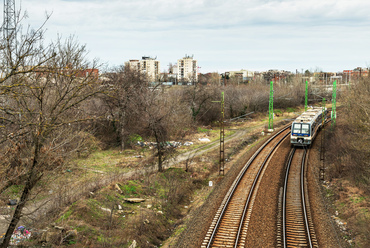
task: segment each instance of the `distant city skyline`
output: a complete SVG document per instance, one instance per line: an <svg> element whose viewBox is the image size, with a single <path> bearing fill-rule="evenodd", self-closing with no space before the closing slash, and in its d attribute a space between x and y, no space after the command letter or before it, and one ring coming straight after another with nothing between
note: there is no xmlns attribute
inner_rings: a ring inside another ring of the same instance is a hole
<svg viewBox="0 0 370 248"><path fill-rule="evenodd" d="M46 42L54 40L59 35L65 38L74 34L81 44L86 44L90 58L98 58L109 66L123 65L126 61L144 56L156 57L161 63L161 71L168 70L168 63L174 63L187 54L195 57L202 73L245 69L255 71L274 69L292 71L318 70L335 72L370 66L370 49L368 45L370 40L370 17L368 13L370 2L359 0L324 0L309 0L305 1L295 0L231 0L227 1L215 0L180 0L176 1L164 0L109 0L55 0L51 1L31 0L24 1L16 0L16 8L27 12L29 18L23 19L23 26L39 27L45 19L45 12L52 13L50 20L46 23Z"/></svg>

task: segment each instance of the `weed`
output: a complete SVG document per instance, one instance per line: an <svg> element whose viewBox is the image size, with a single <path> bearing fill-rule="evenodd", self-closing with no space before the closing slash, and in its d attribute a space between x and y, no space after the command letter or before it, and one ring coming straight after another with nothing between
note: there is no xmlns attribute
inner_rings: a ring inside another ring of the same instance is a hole
<svg viewBox="0 0 370 248"><path fill-rule="evenodd" d="M201 133L209 132L209 129L204 128L200 127L198 127L197 131Z"/></svg>
<svg viewBox="0 0 370 248"><path fill-rule="evenodd" d="M59 223L63 221L68 219L71 215L73 213L73 209L70 208L69 210L60 217L57 219L56 223Z"/></svg>
<svg viewBox="0 0 370 248"><path fill-rule="evenodd" d="M12 186L8 189L9 197L13 197L20 196L19 194L23 191L24 185L14 185Z"/></svg>
<svg viewBox="0 0 370 248"><path fill-rule="evenodd" d="M351 197L350 200L351 201L356 204L359 203L363 202L365 199L365 197L361 196L362 197L353 196L355 197Z"/></svg>
<svg viewBox="0 0 370 248"><path fill-rule="evenodd" d="M288 107L287 110L287 112L291 113L296 112L296 109Z"/></svg>
<svg viewBox="0 0 370 248"><path fill-rule="evenodd" d="M138 196L142 191L142 187L138 181L128 181L128 183L124 185L120 186L121 190L122 190L124 195L127 196Z"/></svg>
<svg viewBox="0 0 370 248"><path fill-rule="evenodd" d="M276 116L282 115L282 111L278 109L275 109L274 112Z"/></svg>

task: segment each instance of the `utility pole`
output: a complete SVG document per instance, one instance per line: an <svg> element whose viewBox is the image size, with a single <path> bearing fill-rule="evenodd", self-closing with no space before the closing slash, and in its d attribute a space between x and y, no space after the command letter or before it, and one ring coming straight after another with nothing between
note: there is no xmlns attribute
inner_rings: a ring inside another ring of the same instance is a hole
<svg viewBox="0 0 370 248"><path fill-rule="evenodd" d="M325 98L323 98L322 103L322 129L321 140L320 159L321 163L320 172L320 180L323 181L325 180L325 116L326 118L325 109L326 105L325 100Z"/></svg>
<svg viewBox="0 0 370 248"><path fill-rule="evenodd" d="M332 100L332 108L331 117L332 121L331 126L334 127L335 127L336 121L336 79L333 83L333 87Z"/></svg>
<svg viewBox="0 0 370 248"><path fill-rule="evenodd" d="M305 86L305 111L307 111L308 105L308 82L306 79Z"/></svg>
<svg viewBox="0 0 370 248"><path fill-rule="evenodd" d="M221 101L213 101L211 102L221 103L221 107L220 126L220 149L219 166L219 175L224 175L224 167L225 163L224 152L224 92L222 92L221 95Z"/></svg>
<svg viewBox="0 0 370 248"><path fill-rule="evenodd" d="M16 53L16 23L15 4L15 0L4 0L4 12L3 33L3 37L6 42L7 58L7 70L15 69L14 67L13 58Z"/></svg>
<svg viewBox="0 0 370 248"><path fill-rule="evenodd" d="M269 104L269 121L268 128L269 130L273 130L273 81L270 82L270 87Z"/></svg>

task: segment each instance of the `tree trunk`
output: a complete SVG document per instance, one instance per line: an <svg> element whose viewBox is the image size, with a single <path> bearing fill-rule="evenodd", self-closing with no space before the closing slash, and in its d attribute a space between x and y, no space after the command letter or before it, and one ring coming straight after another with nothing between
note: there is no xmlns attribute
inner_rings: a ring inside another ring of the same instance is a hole
<svg viewBox="0 0 370 248"><path fill-rule="evenodd" d="M38 134L35 138L35 143L33 161L32 165L28 173L28 178L27 176L25 187L23 191L21 196L20 201L16 208L11 221L8 227L6 234L2 243L1 245L0 243L0 248L7 248L9 245L11 237L21 217L23 209L33 188L37 182L41 177L42 176L37 176L37 169L39 154L41 147L41 145L39 141L39 137Z"/></svg>
<svg viewBox="0 0 370 248"><path fill-rule="evenodd" d="M162 148L160 143L158 142L157 142L158 158L158 171L161 172L163 171L162 162Z"/></svg>
<svg viewBox="0 0 370 248"><path fill-rule="evenodd" d="M120 146L122 152L125 148L125 122L125 111L121 106L121 109L119 111L119 130Z"/></svg>
<svg viewBox="0 0 370 248"><path fill-rule="evenodd" d="M30 171L29 177L28 178L19 203L16 208L11 221L7 230L4 240L0 246L0 248L7 248L9 245L11 237L21 217L22 211L26 203L30 193L32 189L37 181L34 171Z"/></svg>

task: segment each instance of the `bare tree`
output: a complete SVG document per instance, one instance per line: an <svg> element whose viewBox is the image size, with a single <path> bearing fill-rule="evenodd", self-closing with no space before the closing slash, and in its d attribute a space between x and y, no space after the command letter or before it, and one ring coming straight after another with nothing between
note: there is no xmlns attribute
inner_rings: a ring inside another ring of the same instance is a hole
<svg viewBox="0 0 370 248"><path fill-rule="evenodd" d="M141 115L141 122L145 124L144 131L147 136L153 137L156 143L156 149L158 160L158 171L163 171L163 162L171 156L176 149L167 142L173 138L182 138L184 134L184 127L188 127L190 122L191 122L189 112L183 105L180 96L181 92L177 91L164 91L160 90L160 87L154 87L141 101L145 103L143 111Z"/></svg>
<svg viewBox="0 0 370 248"><path fill-rule="evenodd" d="M85 58L86 54L85 46L79 45L72 37L62 41L60 37L56 42L47 46L43 45L43 31L41 30L31 31L21 38L20 49L15 58L16 66L8 70L0 85L0 90L3 101L0 111L2 118L2 124L0 128L0 142L5 153L0 164L1 171L7 172L0 186L2 190L21 179L24 186L19 202L14 212L3 242L0 247L8 247L11 236L22 215L22 211L31 195L32 190L42 177L49 172L57 169L64 161L66 153L74 148L71 142L76 138L67 134L75 132L75 124L92 118L85 115L80 105L99 92L97 87L98 76L95 70L96 62L88 63Z"/></svg>
<svg viewBox="0 0 370 248"><path fill-rule="evenodd" d="M183 101L187 102L190 108L192 116L193 122L197 121L197 118L199 114L203 111L205 107L207 102L211 101L212 95L211 96L212 91L209 91L209 87L203 86L199 84L195 84L193 87L189 87L184 90Z"/></svg>
<svg viewBox="0 0 370 248"><path fill-rule="evenodd" d="M122 66L115 68L108 76L109 80L105 82L108 87L105 95L102 97L107 108L112 122L116 131L119 144L122 150L125 148L125 142L127 142L127 138L131 132L138 129L135 114L139 114L139 110L142 109L142 99L145 99L146 92L148 91L148 86L146 76L139 71L131 68L128 66Z"/></svg>

